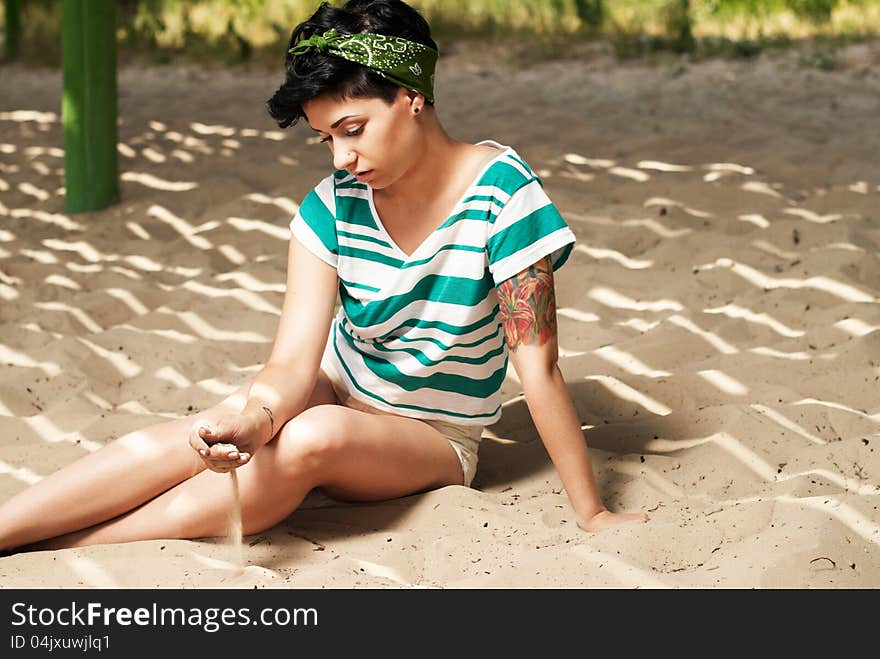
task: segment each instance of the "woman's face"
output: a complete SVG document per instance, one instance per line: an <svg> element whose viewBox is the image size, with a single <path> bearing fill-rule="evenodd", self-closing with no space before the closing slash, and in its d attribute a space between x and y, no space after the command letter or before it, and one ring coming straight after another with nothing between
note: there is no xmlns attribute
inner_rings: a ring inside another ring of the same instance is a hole
<svg viewBox="0 0 880 659"><path fill-rule="evenodd" d="M413 111L413 100L421 97L401 87L394 102L389 106L381 98L336 100L326 93L302 104L309 126L318 132L331 151L334 169L348 170L351 174L366 173L357 178L375 189L386 187L401 177L417 160L421 151L419 147L420 138Z"/></svg>

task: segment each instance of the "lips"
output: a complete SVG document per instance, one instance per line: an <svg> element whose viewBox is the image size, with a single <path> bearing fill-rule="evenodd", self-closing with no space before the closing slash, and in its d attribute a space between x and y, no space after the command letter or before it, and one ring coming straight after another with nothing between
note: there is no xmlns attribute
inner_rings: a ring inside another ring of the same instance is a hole
<svg viewBox="0 0 880 659"><path fill-rule="evenodd" d="M355 173L355 175L359 181L363 181L369 178L372 174L373 170L365 170L365 171L357 173Z"/></svg>

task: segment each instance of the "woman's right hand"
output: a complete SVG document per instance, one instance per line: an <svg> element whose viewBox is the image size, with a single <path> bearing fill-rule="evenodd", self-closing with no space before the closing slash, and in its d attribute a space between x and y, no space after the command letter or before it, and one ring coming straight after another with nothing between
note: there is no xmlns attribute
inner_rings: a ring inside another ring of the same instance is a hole
<svg viewBox="0 0 880 659"><path fill-rule="evenodd" d="M252 418L242 414L229 414L213 422L199 421L192 426L189 437L189 445L200 454L208 469L220 473L225 473L244 465L250 460L258 445L253 439L259 435L260 429L256 427Z"/></svg>

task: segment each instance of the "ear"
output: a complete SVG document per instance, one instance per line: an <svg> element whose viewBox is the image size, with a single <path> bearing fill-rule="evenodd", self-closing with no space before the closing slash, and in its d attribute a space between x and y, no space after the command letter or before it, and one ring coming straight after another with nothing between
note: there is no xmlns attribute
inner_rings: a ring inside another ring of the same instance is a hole
<svg viewBox="0 0 880 659"><path fill-rule="evenodd" d="M420 113L424 109L425 101L424 95L418 92L403 88L412 112L416 114Z"/></svg>

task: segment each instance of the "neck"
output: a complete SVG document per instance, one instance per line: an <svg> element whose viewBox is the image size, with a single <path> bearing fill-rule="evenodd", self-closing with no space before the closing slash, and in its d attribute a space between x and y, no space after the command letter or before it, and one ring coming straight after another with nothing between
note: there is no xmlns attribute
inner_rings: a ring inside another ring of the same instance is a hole
<svg viewBox="0 0 880 659"><path fill-rule="evenodd" d="M394 183L380 190L374 191L374 195L378 195L390 201L404 203L417 202L431 197L441 183L447 181L455 172L459 158L465 146L462 142L452 139L436 119L428 122L420 148L422 154L430 154L430 157L418 158L410 169Z"/></svg>

